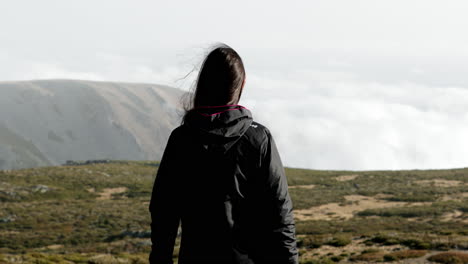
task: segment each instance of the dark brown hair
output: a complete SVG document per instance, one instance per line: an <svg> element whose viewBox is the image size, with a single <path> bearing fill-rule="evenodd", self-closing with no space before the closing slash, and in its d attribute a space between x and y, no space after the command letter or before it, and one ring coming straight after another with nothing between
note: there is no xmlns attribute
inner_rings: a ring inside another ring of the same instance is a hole
<svg viewBox="0 0 468 264"><path fill-rule="evenodd" d="M200 69L196 83L194 92L192 93L188 103L185 108L186 112L184 118L191 111L199 107L206 106L212 106L231 105L238 104L241 96L245 79L245 69L241 58L235 50L223 42L214 46L205 58Z"/></svg>

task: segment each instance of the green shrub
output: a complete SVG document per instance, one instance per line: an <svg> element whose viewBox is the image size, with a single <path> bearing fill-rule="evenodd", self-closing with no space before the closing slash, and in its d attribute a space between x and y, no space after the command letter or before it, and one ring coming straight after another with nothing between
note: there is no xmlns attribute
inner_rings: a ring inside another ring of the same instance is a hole
<svg viewBox="0 0 468 264"><path fill-rule="evenodd" d="M321 236L318 236L308 235L300 239L299 239L297 243L298 247L304 247L309 249L318 248L325 244L325 238Z"/></svg>
<svg viewBox="0 0 468 264"><path fill-rule="evenodd" d="M373 242L385 245L394 245L399 244L399 239L395 237L382 234L378 234L376 235L369 240Z"/></svg>
<svg viewBox="0 0 468 264"><path fill-rule="evenodd" d="M370 216L391 217L402 217L406 218L421 217L431 217L438 216L442 215L442 211L438 211L434 208L430 206L415 206L411 207L401 207L391 208L371 209L367 209L358 213L357 215L362 216Z"/></svg>
<svg viewBox="0 0 468 264"><path fill-rule="evenodd" d="M366 249L361 252L362 254L371 253L377 253L381 252L381 250L377 248L369 248L367 249Z"/></svg>
<svg viewBox="0 0 468 264"><path fill-rule="evenodd" d="M335 237L330 241L326 244L337 247L342 247L347 245L351 243L351 239L349 237L343 236L339 236Z"/></svg>
<svg viewBox="0 0 468 264"><path fill-rule="evenodd" d="M436 201L438 197L436 194L418 193L419 194L414 194L410 195L404 194L397 196L392 196L388 198L384 199L390 201L407 202L432 202Z"/></svg>
<svg viewBox="0 0 468 264"><path fill-rule="evenodd" d="M398 260L399 259L395 256L391 255L386 254L388 255L384 255L383 258L383 260L387 262L390 262Z"/></svg>
<svg viewBox="0 0 468 264"><path fill-rule="evenodd" d="M338 262L344 259L344 257L342 256L334 256L329 259L333 260L331 261Z"/></svg>
<svg viewBox="0 0 468 264"><path fill-rule="evenodd" d="M405 239L400 242L400 243L412 249L429 249L431 248L431 244L427 242L419 240L420 239Z"/></svg>

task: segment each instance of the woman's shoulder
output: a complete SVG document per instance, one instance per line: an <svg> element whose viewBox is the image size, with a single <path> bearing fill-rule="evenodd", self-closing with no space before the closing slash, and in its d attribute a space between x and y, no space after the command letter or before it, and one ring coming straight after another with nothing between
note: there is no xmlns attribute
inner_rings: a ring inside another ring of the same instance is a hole
<svg viewBox="0 0 468 264"><path fill-rule="evenodd" d="M246 131L258 137L263 137L269 134L270 134L270 130L264 125L258 122L254 121L252 121L251 125L250 123L250 128Z"/></svg>
<svg viewBox="0 0 468 264"><path fill-rule="evenodd" d="M264 125L258 122L254 121L253 121L250 126L249 128L244 135L245 138L253 145L257 147L261 147L269 142L271 138L271 133L269 129Z"/></svg>
<svg viewBox="0 0 468 264"><path fill-rule="evenodd" d="M171 134L179 134L183 131L184 125L180 125L174 128L173 129L171 132Z"/></svg>
<svg viewBox="0 0 468 264"><path fill-rule="evenodd" d="M180 142L182 138L186 137L186 136L182 134L185 134L183 125L180 125L172 129L170 133L169 132L168 143L170 143L175 144L176 142Z"/></svg>

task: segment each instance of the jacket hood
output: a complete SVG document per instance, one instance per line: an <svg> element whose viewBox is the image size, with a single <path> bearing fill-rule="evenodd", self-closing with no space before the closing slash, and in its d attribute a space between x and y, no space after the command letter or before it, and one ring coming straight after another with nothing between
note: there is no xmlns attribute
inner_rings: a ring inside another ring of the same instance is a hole
<svg viewBox="0 0 468 264"><path fill-rule="evenodd" d="M211 152L220 152L225 153L241 138L251 125L253 121L251 113L248 109L240 105L228 105L224 106L207 106L194 109L187 113L183 124L193 131L201 144L205 149Z"/></svg>

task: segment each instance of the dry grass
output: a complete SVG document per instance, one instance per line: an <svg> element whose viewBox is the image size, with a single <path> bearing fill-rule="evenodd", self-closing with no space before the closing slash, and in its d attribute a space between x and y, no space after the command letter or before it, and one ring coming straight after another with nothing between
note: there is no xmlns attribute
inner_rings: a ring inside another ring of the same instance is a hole
<svg viewBox="0 0 468 264"><path fill-rule="evenodd" d="M467 253L457 252L445 252L443 253L437 254L430 257L427 259L430 261L447 264L464 264L468 263L468 255Z"/></svg>
<svg viewBox="0 0 468 264"><path fill-rule="evenodd" d="M425 256L428 252L427 250L403 250L399 251L396 251L388 254L386 255L391 256L397 259L398 259L417 258Z"/></svg>
<svg viewBox="0 0 468 264"><path fill-rule="evenodd" d="M351 257L350 260L355 261L362 261L369 262L373 261L375 262L379 261L379 262L384 258L385 254L385 252L381 251L378 251L374 252L364 252L359 255Z"/></svg>

